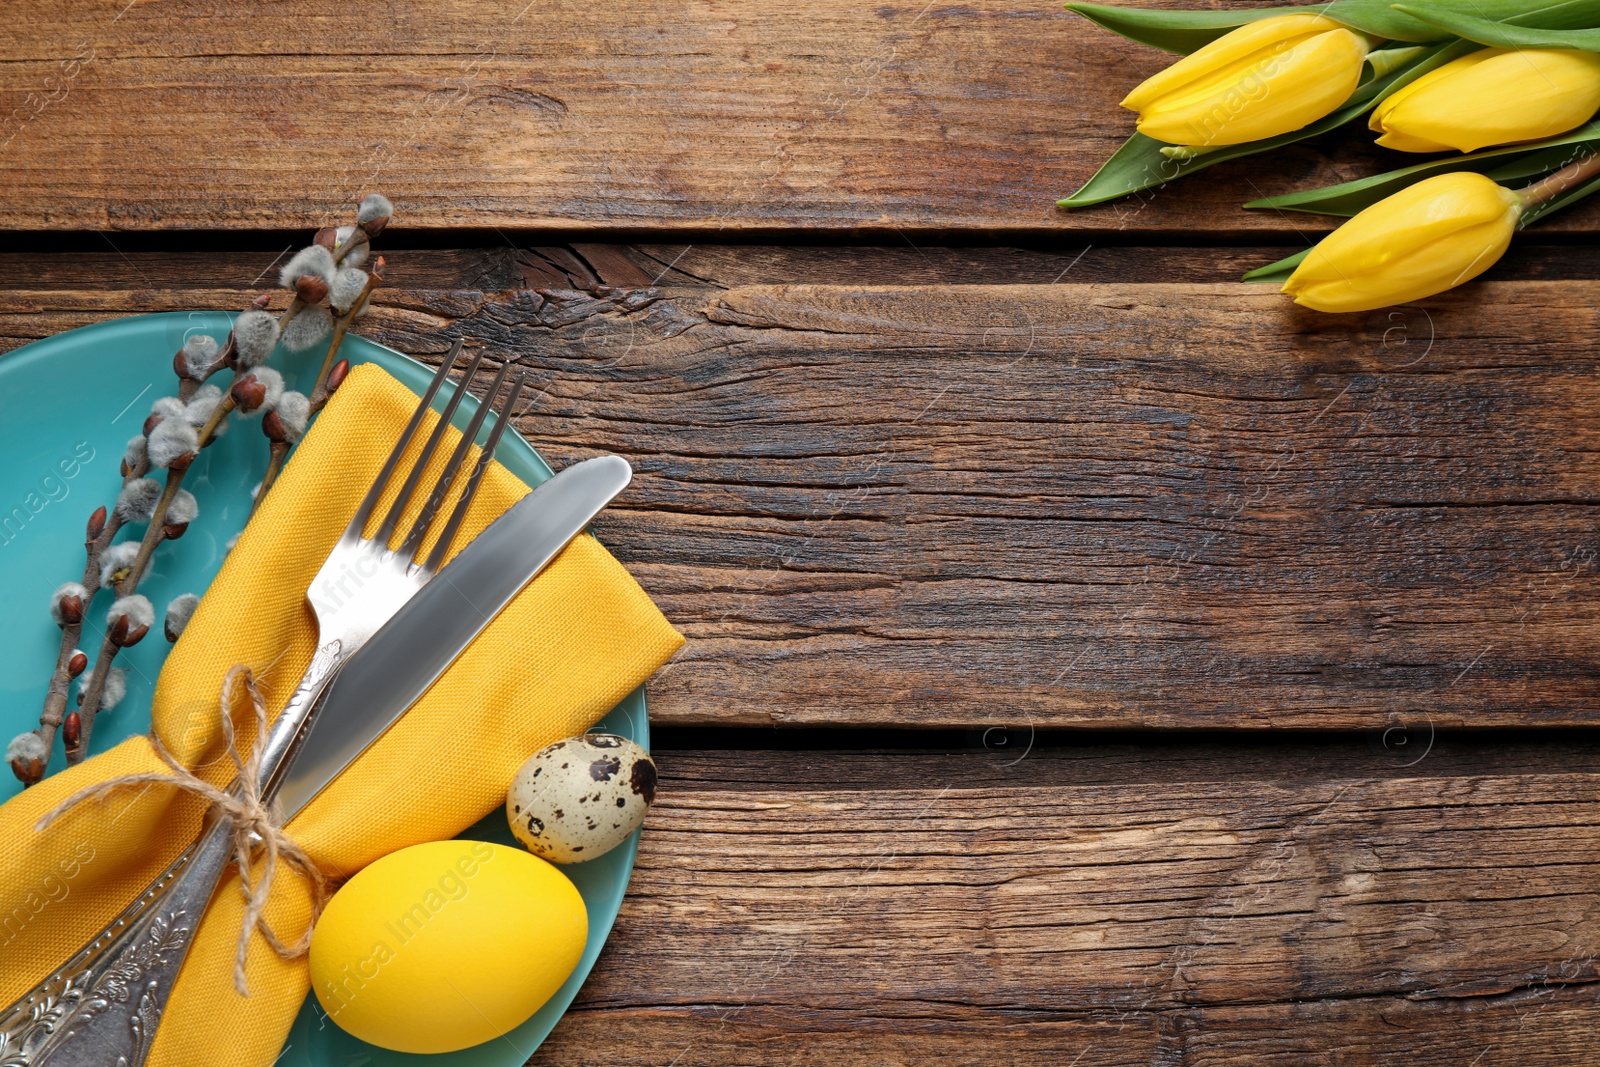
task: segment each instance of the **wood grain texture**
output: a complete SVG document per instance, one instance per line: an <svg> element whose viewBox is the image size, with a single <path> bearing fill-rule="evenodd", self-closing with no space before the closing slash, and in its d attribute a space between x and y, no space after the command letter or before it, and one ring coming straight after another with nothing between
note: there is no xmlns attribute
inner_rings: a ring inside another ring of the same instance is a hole
<svg viewBox="0 0 1600 1067"><path fill-rule="evenodd" d="M963 1067L1036 1064L1131 1067L1385 1067L1397 1063L1426 1067L1566 1067L1590 1062L1599 1007L1589 987L1552 983L1507 996L1420 1002L1398 997L1261 1005L1233 1008L1188 1008L1140 1014L1118 1011L1076 1014L1022 1010L972 1011L946 1003L935 1018L902 1015L892 1003L843 1012L763 1004L592 1010L576 1004L529 1062L529 1067L795 1067L823 1063L852 1067L912 1067L932 1063Z"/></svg>
<svg viewBox="0 0 1600 1067"><path fill-rule="evenodd" d="M753 285L821 284L836 285L1099 284L1169 282L1229 282L1296 249L1291 246L1186 246L1073 244L1057 249L1008 246L836 245L619 244L515 245L503 242L467 248L402 246L386 250L394 286L412 290L592 289L597 286L727 289ZM178 250L160 235L119 234L113 243L106 234L30 237L0 234L0 285L0 289L29 290L193 289L197 284L247 289L271 279L271 271L305 241L305 235L207 235L204 248L186 240ZM1527 241L1518 245L1484 275L1485 280L1600 280L1600 247Z"/></svg>
<svg viewBox="0 0 1600 1067"><path fill-rule="evenodd" d="M706 284L728 289L748 285L828 284L833 285L915 285L1012 284L1196 282L1234 282L1245 273L1305 247L1303 241L1291 246L1209 246L1100 244L1088 239L1054 248L904 244L896 246L829 245L789 246L683 244L643 244L620 247L653 284L680 285ZM1600 249L1564 243L1542 243L1529 234L1483 276L1485 280L1583 280L1600 278ZM638 284L601 276L598 280L619 285Z"/></svg>
<svg viewBox="0 0 1600 1067"><path fill-rule="evenodd" d="M758 233L949 234L1266 234L1292 238L1329 228L1320 217L1240 210L1241 202L1405 165L1407 158L1373 148L1370 133L1353 129L1277 152L1265 168L1250 160L1095 210L1066 216L1053 203L1088 178L1133 129L1120 97L1171 57L1122 40L1053 4L990 0L969 4L861 4L832 0L790 7L739 0L678 0L617 10L565 0L531 6L472 0L407 8L375 3L238 5L206 0L127 5L124 0L72 0L10 11L0 57L0 229L138 230L283 228L341 220L352 197L378 187L403 205L406 225L733 235ZM1586 205L1541 227L1590 234L1599 215Z"/></svg>
<svg viewBox="0 0 1600 1067"><path fill-rule="evenodd" d="M542 389L518 425L558 466L603 450L626 456L640 472L636 483L599 528L691 642L652 685L654 715L668 725L1380 727L1393 720L1476 726L1589 724L1595 721L1600 416L1591 282L1480 285L1422 308L1335 318L1299 313L1268 288L1237 285L696 288L388 291L367 332L426 358L461 336L534 369ZM118 313L243 303L238 290L89 292L62 289L0 296L0 335L16 341Z"/></svg>
<svg viewBox="0 0 1600 1067"><path fill-rule="evenodd" d="M561 461L609 449L639 467L641 492L607 518L619 551L693 640L654 686L666 721L809 724L1371 726L1419 711L1441 724L1587 723L1594 700L1595 417L1587 283L1558 283L1468 294L1394 320L1385 315L1313 323L1268 290L1241 286L852 288L751 287L706 294L545 292L493 303L438 337L394 335L415 350L440 349L457 332L503 347L550 379L523 428Z"/></svg>
<svg viewBox="0 0 1600 1067"><path fill-rule="evenodd" d="M760 760L747 762L744 788L677 793L670 754L661 760L668 783L649 819L633 884L606 950L575 1006L532 1062L539 1064L1069 1063L1190 1065L1321 1064L1557 1065L1584 1062L1600 1012L1595 995L1600 935L1593 888L1600 873L1594 774L1428 777L1426 760L1405 777L1285 780L1241 790L1236 783L1131 783L1039 789L1025 760L1010 769L1015 786L973 788L949 765L925 767L920 789L814 790L763 787ZM728 753L728 777L743 764Z"/></svg>
<svg viewBox="0 0 1600 1067"><path fill-rule="evenodd" d="M722 289L757 284L925 284L1195 281L1236 281L1242 273L1287 255L1289 246L1168 248L1079 245L1058 250L992 246L946 247L702 245L575 244L567 245L385 249L395 287L417 290L461 289L491 292L524 288L662 287ZM270 281L272 269L306 241L304 233L270 243L256 237L254 249L149 250L162 239L119 233L111 246L99 234L74 238L81 248L65 254L57 250L0 251L0 289L192 289L199 283L244 289ZM1600 277L1600 256L1564 246L1528 245L1502 272L1507 277L1542 278L1558 268L1585 272L1563 276Z"/></svg>

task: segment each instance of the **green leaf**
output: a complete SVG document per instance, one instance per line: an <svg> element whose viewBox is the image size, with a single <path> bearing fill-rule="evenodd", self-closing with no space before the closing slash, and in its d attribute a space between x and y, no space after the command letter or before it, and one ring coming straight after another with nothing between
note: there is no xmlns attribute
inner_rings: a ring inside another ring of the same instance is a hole
<svg viewBox="0 0 1600 1067"><path fill-rule="evenodd" d="M1600 119L1560 137L1530 145L1507 146L1468 155L1450 156L1333 186L1252 201L1243 206L1248 209L1291 210L1348 217L1426 177L1461 171L1476 171L1502 183L1546 174L1586 154L1584 147L1600 147ZM1542 205L1541 215L1551 209Z"/></svg>
<svg viewBox="0 0 1600 1067"><path fill-rule="evenodd" d="M1445 31L1437 21L1422 18L1417 12L1441 13L1450 16L1469 16L1487 22L1513 21L1525 25L1564 27L1600 25L1595 0L1548 0L1544 3L1530 4L1529 0L1423 0L1411 5L1399 5L1390 0L1338 0L1319 9L1321 13L1354 28L1388 40L1422 43L1442 40L1450 36L1465 36L1452 31Z"/></svg>
<svg viewBox="0 0 1600 1067"><path fill-rule="evenodd" d="M1243 275L1241 280L1247 282L1260 282L1281 283L1287 280L1294 270L1309 254L1312 249L1308 248L1276 262L1253 270Z"/></svg>
<svg viewBox="0 0 1600 1067"><path fill-rule="evenodd" d="M1556 48L1600 51L1600 13L1600 5L1590 0L1568 0L1563 3L1540 8L1505 21L1498 21L1455 10L1451 5L1420 3L1395 5L1395 10L1464 38L1484 45L1517 48Z"/></svg>
<svg viewBox="0 0 1600 1067"><path fill-rule="evenodd" d="M1529 0L1449 0L1443 2L1396 5L1390 0L1338 0L1313 7L1266 7L1242 10L1202 11L1153 10L1079 2L1068 3L1065 7L1124 37L1176 54L1188 54L1235 28L1260 19L1288 14L1320 13L1379 39L1415 43L1437 43L1454 36L1472 36L1445 26L1439 19L1465 20L1472 23L1495 24L1507 19L1528 26L1562 29L1600 25L1600 7L1595 0L1558 0L1530 8ZM1581 45L1561 45L1557 47L1585 47Z"/></svg>
<svg viewBox="0 0 1600 1067"><path fill-rule="evenodd" d="M1165 51L1186 55L1238 27L1260 19L1284 14L1303 13L1303 9L1288 7L1264 7L1251 10L1205 11L1150 10L1074 2L1066 4L1067 8L1124 37Z"/></svg>
<svg viewBox="0 0 1600 1067"><path fill-rule="evenodd" d="M1491 150L1509 161L1483 173L1498 183L1509 184L1540 177L1569 164L1588 154L1600 145L1600 123L1590 123L1588 128L1594 135L1575 140L1569 135L1559 139L1555 147L1530 151L1530 145L1522 144Z"/></svg>
<svg viewBox="0 0 1600 1067"><path fill-rule="evenodd" d="M1273 18L1279 14L1322 14L1379 39L1416 43L1440 42L1456 35L1433 20L1436 13L1451 18L1468 15L1482 21L1537 19L1530 26L1568 27L1600 25L1600 14L1594 14L1594 0L1562 0L1531 9L1528 0L1446 0L1397 8L1391 0L1336 0L1309 8L1257 8L1240 11L1152 11L1141 8L1118 8L1100 3L1069 3L1066 8L1130 40L1184 56L1255 19Z"/></svg>
<svg viewBox="0 0 1600 1067"><path fill-rule="evenodd" d="M1436 66L1474 49L1472 45L1460 41L1427 49L1416 61L1364 82L1342 108L1301 129L1274 137L1244 144L1218 147L1187 159L1172 159L1161 154L1165 144L1136 132L1080 189L1057 203L1060 208L1073 209L1098 204L1160 185L1213 164L1252 155L1326 132L1362 114L1389 93Z"/></svg>

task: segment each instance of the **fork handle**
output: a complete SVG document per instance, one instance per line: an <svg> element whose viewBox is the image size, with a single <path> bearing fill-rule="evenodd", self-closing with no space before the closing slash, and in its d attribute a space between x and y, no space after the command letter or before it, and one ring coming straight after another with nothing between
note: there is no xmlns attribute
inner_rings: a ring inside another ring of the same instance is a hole
<svg viewBox="0 0 1600 1067"><path fill-rule="evenodd" d="M140 1067L145 1063L161 1016L198 925L221 878L235 859L231 819L217 812L209 818L199 840L178 857L118 917L36 987L0 1013L0 1067ZM265 737L259 784L265 802L275 790L281 768L344 657L344 643L336 639L319 648L299 685Z"/></svg>

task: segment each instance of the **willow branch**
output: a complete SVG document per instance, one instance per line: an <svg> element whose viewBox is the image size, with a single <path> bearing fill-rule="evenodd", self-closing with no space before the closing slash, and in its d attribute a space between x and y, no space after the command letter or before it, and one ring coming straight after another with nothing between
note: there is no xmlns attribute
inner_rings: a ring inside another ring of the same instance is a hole
<svg viewBox="0 0 1600 1067"><path fill-rule="evenodd" d="M287 441L271 441L268 465L259 486L249 514L252 519L269 491L275 483L291 447Z"/></svg>
<svg viewBox="0 0 1600 1067"><path fill-rule="evenodd" d="M166 518L193 460L192 455L189 461L169 467L162 494L155 506L136 555L125 577L112 588L116 596L121 597L133 594L145 578L157 547L166 539ZM76 764L85 757L94 722L99 710L105 683L120 648L109 631L97 657L79 709L80 721L77 743L67 749L68 764ZM228 393L219 402L197 436L197 452L215 440L217 428L236 405Z"/></svg>
<svg viewBox="0 0 1600 1067"><path fill-rule="evenodd" d="M109 625L90 674L82 683L76 716L67 709L73 683L87 667L87 657L78 646L92 601L101 588L101 559L126 521L114 511L101 508L91 520L85 538L84 603L75 620L61 625L61 642L36 733L49 754L58 732L67 733L69 763L79 763L87 753L91 732L120 649L140 640L144 631L129 635L125 618ZM130 567L110 589L118 598L133 595L147 576L156 550L163 542L181 535L182 526L168 526L167 519L194 458L214 440L221 424L238 405L231 391L225 391L196 435L196 451L168 467L166 480ZM345 315L335 314L334 333L308 400L311 413L321 410L348 370L348 362L337 357L352 320L364 310L375 287L381 283L384 261L378 258L360 295ZM356 222L343 242L336 240L337 231L319 233L315 240L329 249L336 265L369 246L387 224L393 206L374 194L363 199ZM183 346L172 357L178 381L176 398L187 405L205 382L224 369L233 369L238 338L230 331L225 345L205 368L191 368ZM279 478L292 445L280 429L272 433L268 466L250 513ZM326 288L298 287L276 321L280 332L313 300L322 304ZM27 785L42 777L43 764L33 759L28 767L13 767ZM123 486L150 473L147 458L124 472ZM383 212L365 223L358 220L375 198ZM265 311L272 297L264 293L251 302L254 308ZM72 618L58 610L58 618Z"/></svg>
<svg viewBox="0 0 1600 1067"><path fill-rule="evenodd" d="M313 388L308 395L314 409L319 410L326 401L332 390L327 388L329 375L337 360L337 354L351 323L364 311L372 293L382 281L382 274L386 265L383 257L378 257L360 295L345 314L336 317L333 336Z"/></svg>
<svg viewBox="0 0 1600 1067"><path fill-rule="evenodd" d="M100 585L100 556L123 524L121 517L112 512L97 535L85 537L86 562L82 582L88 594L78 621L63 625L57 662L48 687L38 726L34 732L45 743L47 750L53 750L57 732L65 720L72 683L76 676L71 667L81 639L84 620L87 616L91 602ZM26 785L35 784L42 776L43 766L35 777L27 767L19 776ZM143 464L125 476L124 482L143 476L145 469Z"/></svg>
<svg viewBox="0 0 1600 1067"><path fill-rule="evenodd" d="M76 744L66 746L66 755L69 765L74 765L82 761L86 753L93 724L102 699L105 683L120 646L114 641L109 628L96 657L94 669L84 690L79 713L81 722Z"/></svg>

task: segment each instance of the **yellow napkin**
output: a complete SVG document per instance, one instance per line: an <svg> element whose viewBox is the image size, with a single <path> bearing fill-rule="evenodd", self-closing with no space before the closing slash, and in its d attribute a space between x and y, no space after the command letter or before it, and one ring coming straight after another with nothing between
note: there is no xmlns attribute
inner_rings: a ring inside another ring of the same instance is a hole
<svg viewBox="0 0 1600 1067"><path fill-rule="evenodd" d="M585 534L577 539L509 606L407 715L289 824L288 831L331 874L341 878L397 848L456 835L499 806L516 767L540 746L587 729L670 657L683 641L616 559ZM153 701L152 722L172 754L218 785L232 776L217 726L219 686L230 665L251 666L273 711L283 707L313 653L317 630L304 593L415 407L416 396L377 366L356 367L301 444L219 573L164 666ZM163 769L142 735L48 779L0 807L0 1005L11 1002L112 919L197 833L205 810L195 798L160 785L81 804L40 834L34 822L78 788L118 775ZM230 872L205 915L158 1033L151 1062L166 1067L264 1067L275 1060L308 989L306 962L281 960L258 933L251 939L248 1000L237 995L230 975L244 907L236 873ZM497 462L489 469L462 533L475 534L529 490ZM281 867L266 916L282 938L298 937L310 912L307 887ZM235 708L242 744L253 744L247 711Z"/></svg>

